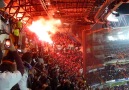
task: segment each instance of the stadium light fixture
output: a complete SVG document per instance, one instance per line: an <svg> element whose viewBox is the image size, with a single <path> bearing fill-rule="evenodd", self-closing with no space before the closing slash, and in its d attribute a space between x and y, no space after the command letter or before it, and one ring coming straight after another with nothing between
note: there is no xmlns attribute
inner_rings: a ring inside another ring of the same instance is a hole
<svg viewBox="0 0 129 90"><path fill-rule="evenodd" d="M108 21L114 22L118 22L119 21L117 17L115 17L117 16L111 13L107 18Z"/></svg>

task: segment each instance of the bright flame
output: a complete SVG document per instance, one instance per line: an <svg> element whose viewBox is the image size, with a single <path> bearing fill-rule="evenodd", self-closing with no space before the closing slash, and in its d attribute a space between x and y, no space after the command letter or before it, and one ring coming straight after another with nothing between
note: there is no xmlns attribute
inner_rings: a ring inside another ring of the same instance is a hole
<svg viewBox="0 0 129 90"><path fill-rule="evenodd" d="M31 23L33 24L27 27L38 36L40 40L45 41L51 43L53 43L50 37L51 36L50 33L53 34L59 29L57 28L60 24L61 26L61 24L60 20L56 20L54 19L50 20L40 19Z"/></svg>

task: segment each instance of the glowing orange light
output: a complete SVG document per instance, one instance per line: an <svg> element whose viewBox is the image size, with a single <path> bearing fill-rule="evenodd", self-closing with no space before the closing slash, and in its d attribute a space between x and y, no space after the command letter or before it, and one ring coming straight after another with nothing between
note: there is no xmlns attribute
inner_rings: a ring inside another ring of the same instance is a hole
<svg viewBox="0 0 129 90"><path fill-rule="evenodd" d="M47 5L51 5L49 1L47 4Z"/></svg>
<svg viewBox="0 0 129 90"><path fill-rule="evenodd" d="M61 11L56 11L59 12Z"/></svg>
<svg viewBox="0 0 129 90"><path fill-rule="evenodd" d="M61 21L60 20L56 20L56 24L60 25L61 23Z"/></svg>
<svg viewBox="0 0 129 90"><path fill-rule="evenodd" d="M51 40L49 32L51 32L53 35L58 29L57 25L58 27L60 24L59 20L50 19L52 20L50 20L40 19L31 23L33 24L27 27L33 32L36 33L40 40L45 41L51 43L52 43L52 40Z"/></svg>
<svg viewBox="0 0 129 90"><path fill-rule="evenodd" d="M18 12L17 17L22 17L24 15L19 13Z"/></svg>

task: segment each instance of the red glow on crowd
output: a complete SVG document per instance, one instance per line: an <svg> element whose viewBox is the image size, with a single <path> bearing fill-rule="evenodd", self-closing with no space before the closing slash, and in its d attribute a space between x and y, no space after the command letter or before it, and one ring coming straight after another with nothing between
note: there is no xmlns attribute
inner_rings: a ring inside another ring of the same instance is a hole
<svg viewBox="0 0 129 90"><path fill-rule="evenodd" d="M40 40L45 41L49 43L52 43L51 36L53 34L57 31L58 31L58 26L62 25L61 24L61 22L62 21L53 19L49 20L46 20L42 18L39 19L39 20L32 22L33 23L29 26L28 27L30 30L31 31L35 33L39 38Z"/></svg>

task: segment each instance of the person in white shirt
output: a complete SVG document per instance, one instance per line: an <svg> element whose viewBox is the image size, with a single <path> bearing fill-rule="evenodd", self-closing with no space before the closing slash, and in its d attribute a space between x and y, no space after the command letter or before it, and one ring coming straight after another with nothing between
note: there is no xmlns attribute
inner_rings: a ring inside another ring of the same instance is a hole
<svg viewBox="0 0 129 90"><path fill-rule="evenodd" d="M10 47L7 48L7 46L5 49L4 44L5 43L1 44L0 42L0 50L7 49L5 50L9 50L9 51L13 57L14 61L15 60L14 62L10 60L8 59L10 58L7 58L3 60L2 61L0 65L0 90L9 90L20 81L24 72L24 66L20 57L18 54L18 53L15 48L12 42L10 43Z"/></svg>
<svg viewBox="0 0 129 90"><path fill-rule="evenodd" d="M32 66L30 65L32 60L32 54L29 52L27 52L23 54L22 58L24 65L25 69L24 67L24 73L22 79L21 79L19 83L18 81L18 83L20 90L30 90L30 87L28 87L27 83L28 85L27 79L28 81L29 71L31 68L32 70Z"/></svg>

